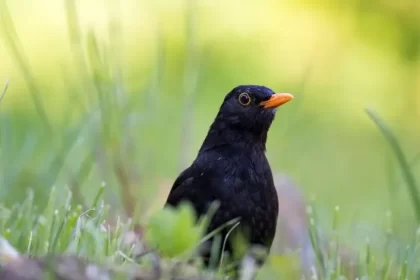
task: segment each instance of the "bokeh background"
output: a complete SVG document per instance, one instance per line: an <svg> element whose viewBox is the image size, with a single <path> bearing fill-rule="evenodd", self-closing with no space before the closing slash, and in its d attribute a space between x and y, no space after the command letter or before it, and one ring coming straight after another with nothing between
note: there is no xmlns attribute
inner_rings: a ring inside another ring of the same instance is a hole
<svg viewBox="0 0 420 280"><path fill-rule="evenodd" d="M396 234L403 239L413 239L417 224L408 191L390 146L366 113L365 108L372 108L386 121L398 138L415 174L419 180L420 102L420 3L412 0L330 1L266 1L176 0L172 1L92 0L86 1L0 0L0 88L10 78L8 90L0 105L0 201L7 206L22 200L32 189L41 208L53 186L65 197L70 188L77 203L84 204L92 200L101 184L105 184L106 199L115 206L115 212L144 217L161 207L172 183L180 171L193 160L226 93L239 84L261 84L280 92L294 93L295 100L281 108L270 131L267 152L274 173L287 175L309 200L314 200L328 213L340 205L340 224L365 224L367 228L384 229L391 218Z"/></svg>

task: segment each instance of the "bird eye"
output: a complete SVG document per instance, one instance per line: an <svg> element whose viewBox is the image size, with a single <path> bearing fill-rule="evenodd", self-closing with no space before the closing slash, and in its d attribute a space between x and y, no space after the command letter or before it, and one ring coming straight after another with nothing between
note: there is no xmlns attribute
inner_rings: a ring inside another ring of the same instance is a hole
<svg viewBox="0 0 420 280"><path fill-rule="evenodd" d="M246 106L250 104L251 103L251 99L248 93L241 93L238 98L240 104Z"/></svg>

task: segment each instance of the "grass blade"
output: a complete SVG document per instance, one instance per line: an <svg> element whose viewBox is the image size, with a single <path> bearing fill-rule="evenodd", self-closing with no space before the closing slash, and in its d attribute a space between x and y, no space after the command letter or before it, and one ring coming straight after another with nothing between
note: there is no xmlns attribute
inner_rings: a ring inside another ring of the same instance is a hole
<svg viewBox="0 0 420 280"><path fill-rule="evenodd" d="M370 109L365 109L365 110L369 117L376 125L378 127L389 143L395 155L402 170L403 176L406 182L410 196L411 197L416 216L417 222L420 222L420 195L417 186L416 180L411 170L410 165L396 137L392 131L389 127L381 118L377 113Z"/></svg>
<svg viewBox="0 0 420 280"><path fill-rule="evenodd" d="M45 109L43 101L41 97L41 91L36 82L33 73L30 68L29 64L22 47L13 21L8 8L6 2L0 1L0 31L4 36L9 48L11 53L27 84L32 98L33 103L38 114L42 120L44 124L48 130L48 132L52 133L53 129L52 125Z"/></svg>
<svg viewBox="0 0 420 280"><path fill-rule="evenodd" d="M10 77L6 82L6 83L2 92L0 96L0 104L1 102L4 97L6 93L10 82Z"/></svg>

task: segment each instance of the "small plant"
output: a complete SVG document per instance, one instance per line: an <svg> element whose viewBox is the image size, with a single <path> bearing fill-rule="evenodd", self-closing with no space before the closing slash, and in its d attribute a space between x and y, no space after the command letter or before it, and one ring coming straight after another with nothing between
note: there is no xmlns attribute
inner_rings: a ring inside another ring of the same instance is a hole
<svg viewBox="0 0 420 280"><path fill-rule="evenodd" d="M161 210L156 213L151 217L147 227L146 240L152 247L157 248L167 257L176 257L188 253L191 255L193 249L199 244L204 232L203 224L196 225L196 217L191 205L187 203L180 205L178 210L168 207Z"/></svg>

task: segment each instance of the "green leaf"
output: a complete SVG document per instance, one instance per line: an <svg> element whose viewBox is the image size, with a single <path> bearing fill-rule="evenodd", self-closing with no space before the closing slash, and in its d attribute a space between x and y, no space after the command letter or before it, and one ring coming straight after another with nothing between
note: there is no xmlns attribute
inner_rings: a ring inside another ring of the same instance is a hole
<svg viewBox="0 0 420 280"><path fill-rule="evenodd" d="M187 203L183 203L177 208L166 207L156 213L152 217L151 215L146 233L146 239L150 245L160 250L162 254L171 257L179 256L190 251L192 249L199 243L201 236L202 230L200 226L196 224L196 219L194 211L191 205Z"/></svg>

